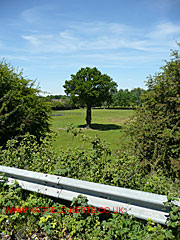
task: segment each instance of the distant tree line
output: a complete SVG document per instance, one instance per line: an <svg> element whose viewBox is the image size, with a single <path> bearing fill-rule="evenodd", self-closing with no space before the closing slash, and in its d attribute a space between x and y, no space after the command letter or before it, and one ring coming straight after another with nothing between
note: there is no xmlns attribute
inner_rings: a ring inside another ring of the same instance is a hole
<svg viewBox="0 0 180 240"><path fill-rule="evenodd" d="M42 97L44 100L48 102L49 101L51 101L55 99L57 100L68 101L69 101L70 98L68 96L64 95L47 95L46 97Z"/></svg>
<svg viewBox="0 0 180 240"><path fill-rule="evenodd" d="M65 95L49 95L45 97L40 96L42 97L40 98L44 100L43 101L47 103L52 110L67 110L72 109L79 108L79 106L77 106L70 101L70 97Z"/></svg>
<svg viewBox="0 0 180 240"><path fill-rule="evenodd" d="M131 107L133 108L137 106L141 105L142 101L141 99L141 95L145 92L145 90L141 88L135 88L131 90L125 89L126 90L120 89L114 93L112 97L109 101L104 101L106 102L102 103L102 106L115 108L118 107ZM48 103L48 104L52 109L53 110L63 110L74 109L82 107L86 107L81 103L76 103L72 102L69 96L63 95L49 95L45 97L40 97L44 100L43 101Z"/></svg>
<svg viewBox="0 0 180 240"><path fill-rule="evenodd" d="M142 92L143 94L145 90L141 88L135 88L130 91L128 89L122 90L124 89L121 89L115 93L112 97L112 102L110 103L109 104L114 107L135 107L140 105L141 103L141 98Z"/></svg>

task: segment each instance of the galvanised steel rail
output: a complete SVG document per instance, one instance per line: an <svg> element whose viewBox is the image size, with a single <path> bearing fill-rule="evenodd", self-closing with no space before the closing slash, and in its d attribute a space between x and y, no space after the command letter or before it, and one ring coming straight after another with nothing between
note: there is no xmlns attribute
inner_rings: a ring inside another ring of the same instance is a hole
<svg viewBox="0 0 180 240"><path fill-rule="evenodd" d="M160 195L152 193L134 190L118 187L101 184L69 178L60 176L47 174L36 172L24 170L16 168L3 166L0 165L0 173L5 173L6 178L7 177L10 184L17 180L21 188L29 191L36 192L50 196L70 201L75 197L76 197L80 194L86 196L88 200L88 204L97 207L109 207L111 211L112 211L118 207L128 214L133 215L136 217L144 220L151 219L156 222L162 224L166 224L170 209L162 203L167 202L167 197L164 195ZM180 203L179 201L175 203L180 207Z"/></svg>

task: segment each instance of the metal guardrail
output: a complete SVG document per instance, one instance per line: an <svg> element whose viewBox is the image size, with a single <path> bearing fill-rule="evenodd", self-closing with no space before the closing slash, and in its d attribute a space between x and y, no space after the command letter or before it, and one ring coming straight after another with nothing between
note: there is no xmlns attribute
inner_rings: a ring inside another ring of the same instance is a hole
<svg viewBox="0 0 180 240"><path fill-rule="evenodd" d="M114 209L123 207L123 211L126 209L127 214L133 215L138 218L146 220L151 219L157 223L166 224L167 219L169 215L170 207L164 206L163 202L167 202L167 198L165 195L161 195L118 187L101 184L64 177L36 172L24 170L16 168L1 166L0 164L0 172L5 174L10 184L16 180L22 188L29 191L36 192L50 196L70 201L75 197L76 197L80 194L86 196L88 200L88 204L97 207L109 207L112 212ZM178 200L177 204L180 208L180 203Z"/></svg>

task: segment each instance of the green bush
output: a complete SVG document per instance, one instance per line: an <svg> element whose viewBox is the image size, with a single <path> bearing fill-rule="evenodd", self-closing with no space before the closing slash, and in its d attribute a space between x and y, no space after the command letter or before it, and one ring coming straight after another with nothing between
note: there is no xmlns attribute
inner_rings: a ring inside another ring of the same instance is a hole
<svg viewBox="0 0 180 240"><path fill-rule="evenodd" d="M18 138L23 135L29 132L31 134L35 136L39 139L45 135L45 133L49 131L49 126L50 110L46 104L38 97L40 90L34 87L34 82L24 77L22 72L16 72L14 68L9 64L4 61L0 62L0 145L4 146L9 139Z"/></svg>
<svg viewBox="0 0 180 240"><path fill-rule="evenodd" d="M172 53L172 59L162 67L162 72L158 73L154 77L150 76L147 83L148 89L143 98L143 105L136 111L133 123L131 126L131 134L133 137L133 141L135 146L136 154L144 165L144 170L147 172L151 172L152 177L158 170L163 171L166 176L175 179L180 177L180 86L180 57L177 50Z"/></svg>

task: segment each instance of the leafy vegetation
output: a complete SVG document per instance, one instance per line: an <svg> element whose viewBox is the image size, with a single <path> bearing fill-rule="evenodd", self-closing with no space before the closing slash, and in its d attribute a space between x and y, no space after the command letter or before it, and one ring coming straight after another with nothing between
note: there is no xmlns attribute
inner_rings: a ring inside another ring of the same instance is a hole
<svg viewBox="0 0 180 240"><path fill-rule="evenodd" d="M67 103L70 99L68 96L64 95L47 95L46 97L42 97L41 95L41 97L44 101L49 102L53 100L61 100L61 102L66 102L67 100Z"/></svg>
<svg viewBox="0 0 180 240"><path fill-rule="evenodd" d="M161 240L170 239L179 239L179 232L175 230L179 219L178 214L178 209L173 209L171 215L176 211L175 220L170 219L169 225L175 224L168 228L154 223L150 221L146 222L136 220L133 216L122 215L118 214L112 214L108 216L102 216L102 214L95 214L88 212L82 214L78 213L53 213L49 212L43 213L31 212L30 214L14 213L6 213L8 214L1 213L0 218L2 228L0 231L6 236L11 235L12 238L17 239L92 239L104 239L108 240L115 239L142 239L146 240L151 239L157 239ZM39 207L46 205L48 207L57 207L60 209L64 206L58 202L54 202L50 199L36 194L28 194L24 192L19 188L14 186L7 187L6 182L0 185L2 188L0 206L9 206L9 199L11 199L12 206L13 205L21 203L25 207L32 209L32 205ZM87 206L87 200L80 196L78 198L74 199L70 207L66 207L67 211L77 206Z"/></svg>
<svg viewBox="0 0 180 240"><path fill-rule="evenodd" d="M70 101L70 97L63 95L49 95L45 97L41 96L40 95L40 99L44 102L46 102L49 107L53 110L55 111L60 110L68 110L76 108L78 108L78 106L76 106L71 102Z"/></svg>
<svg viewBox="0 0 180 240"><path fill-rule="evenodd" d="M87 112L86 117L87 128L89 128L91 124L91 108L97 106L101 106L103 102L108 101L106 102L111 101L112 96L116 91L117 84L107 75L106 74L102 74L97 68L92 68L86 67L88 68L81 68L75 75L71 74L71 80L66 80L64 86L66 94L69 94L72 102L77 103L87 108Z"/></svg>
<svg viewBox="0 0 180 240"><path fill-rule="evenodd" d="M0 220L1 228L0 233L4 236L10 236L16 239L26 239L30 238L45 239L107 239L107 240L116 239L179 239L180 235L179 228L180 214L179 210L176 206L172 205L172 210L170 214L170 219L167 226L156 224L151 221L140 221L131 216L114 213L112 214L104 214L87 212L83 213L70 212L70 207L87 206L87 200L81 196L72 200L72 204L64 203L54 199L34 193L28 193L20 189L17 184L12 186L8 186L5 177L0 183ZM80 131L71 127L68 131L75 136L80 135L82 141L91 141L91 148L85 151L80 148L73 152L70 148L67 152L63 150L58 154L54 153L51 143L49 140L52 136L47 136L41 145L32 136L28 135L26 137L17 148L14 144L14 140L8 141L7 148L1 151L1 158L0 164L12 166L16 166L27 169L58 174L65 176L118 186L126 187L163 194L168 194L176 196L180 194L178 186L179 183L167 178L160 171L152 177L144 174L143 167L137 159L133 156L131 151L124 153L114 153L105 142L97 138L89 138ZM25 208L54 207L61 209L65 205L67 211L63 213L58 213L30 211L30 213L22 213L15 211L13 213L5 212L4 208L7 207ZM11 161L15 158L15 162Z"/></svg>
<svg viewBox="0 0 180 240"><path fill-rule="evenodd" d="M139 108L136 114L133 125L131 127L131 132L135 146L137 156L144 165L144 170L151 173L152 175L159 170L164 172L168 177L177 178L180 176L180 57L177 50L172 53L172 60L165 62L165 66L161 67L162 71L154 76L155 77L150 76L147 83L148 91L144 94L142 107Z"/></svg>
<svg viewBox="0 0 180 240"><path fill-rule="evenodd" d="M22 72L16 72L15 69L4 61L0 62L0 145L4 145L8 139L11 139L15 137L18 138L28 132L34 135L39 139L43 136L49 131L49 124L50 110L47 105L40 100L38 96L40 91L34 87L34 82L23 77Z"/></svg>
<svg viewBox="0 0 180 240"><path fill-rule="evenodd" d="M141 95L146 91L140 88L135 88L130 91L128 89L122 90L124 89L120 89L118 92L114 94L112 98L112 102L109 104L115 107L118 106L125 107L129 107L129 106L133 107L137 106L141 104Z"/></svg>
<svg viewBox="0 0 180 240"><path fill-rule="evenodd" d="M2 165L20 168L34 171L45 172L45 173L53 171L57 156L52 146L53 136L53 134L46 134L46 135L43 139L39 139L42 141L37 141L36 137L28 133L20 140L15 139L9 140L7 142L5 149L0 149L1 150L0 159L0 165Z"/></svg>

